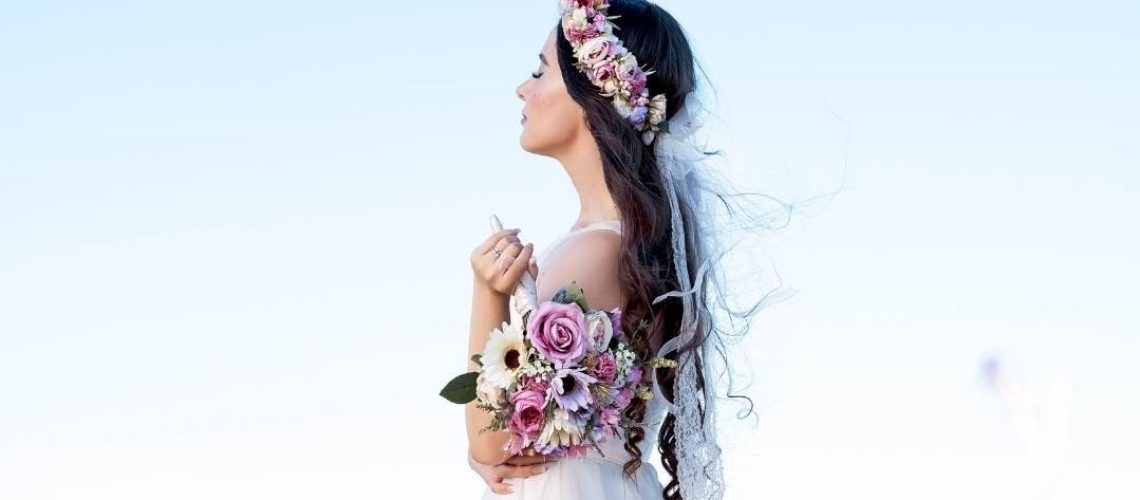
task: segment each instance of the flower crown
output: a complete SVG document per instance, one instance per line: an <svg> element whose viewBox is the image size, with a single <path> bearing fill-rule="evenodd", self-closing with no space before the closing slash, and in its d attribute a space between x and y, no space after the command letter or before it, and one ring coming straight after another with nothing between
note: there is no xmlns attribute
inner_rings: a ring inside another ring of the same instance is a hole
<svg viewBox="0 0 1140 500"><path fill-rule="evenodd" d="M642 71L634 55L624 47L621 41L612 31L619 28L608 20L621 16L605 16L609 5L605 0L560 0L561 24L563 34L573 48L576 68L586 74L594 85L601 89L604 96L612 97L614 108L638 130L645 145L651 144L659 131L668 132L668 123L665 119L666 99L664 94L659 94L650 99L646 83L647 76L654 71Z"/></svg>

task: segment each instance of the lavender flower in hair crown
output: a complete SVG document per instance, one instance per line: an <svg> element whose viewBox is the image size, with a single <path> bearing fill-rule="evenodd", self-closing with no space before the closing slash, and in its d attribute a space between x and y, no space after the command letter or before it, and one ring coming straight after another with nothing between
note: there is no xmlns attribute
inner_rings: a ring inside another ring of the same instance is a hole
<svg viewBox="0 0 1140 500"><path fill-rule="evenodd" d="M560 0L561 24L563 34L573 48L576 68L586 74L592 83L601 90L602 95L612 98L614 108L640 132L642 141L646 145L650 145L659 132L668 132L668 123L665 119L666 99L664 94L659 94L650 99L646 77L654 71L643 71L633 54L624 47L621 41L612 31L619 28L610 21L621 16L605 16L610 5L604 0Z"/></svg>

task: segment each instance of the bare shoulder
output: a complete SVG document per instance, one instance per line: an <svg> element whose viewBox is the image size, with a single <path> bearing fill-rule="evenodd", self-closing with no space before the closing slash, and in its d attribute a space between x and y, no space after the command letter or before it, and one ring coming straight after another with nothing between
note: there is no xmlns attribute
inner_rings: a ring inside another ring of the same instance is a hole
<svg viewBox="0 0 1140 500"><path fill-rule="evenodd" d="M575 281L582 289L585 297L591 308L600 309L610 309L624 306L618 271L621 248L621 235L611 230L592 230L583 233L566 243L566 247L559 257L548 264L547 269L541 270L543 277L539 284L538 299L541 303L550 300L558 289Z"/></svg>

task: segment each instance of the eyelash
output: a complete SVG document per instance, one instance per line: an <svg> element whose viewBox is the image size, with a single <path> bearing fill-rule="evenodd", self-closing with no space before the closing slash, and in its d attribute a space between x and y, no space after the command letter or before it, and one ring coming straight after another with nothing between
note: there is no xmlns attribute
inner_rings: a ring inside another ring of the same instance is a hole
<svg viewBox="0 0 1140 500"><path fill-rule="evenodd" d="M542 73L534 72L532 72L531 75L532 77L537 79L538 78L542 76Z"/></svg>

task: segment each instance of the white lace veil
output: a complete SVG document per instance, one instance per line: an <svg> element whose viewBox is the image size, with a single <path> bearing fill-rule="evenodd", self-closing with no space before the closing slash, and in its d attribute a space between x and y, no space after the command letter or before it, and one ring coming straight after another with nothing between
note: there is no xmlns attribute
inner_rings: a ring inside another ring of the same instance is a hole
<svg viewBox="0 0 1140 500"><path fill-rule="evenodd" d="M683 105L668 121L669 132L656 137L654 146L671 209L672 246L676 275L681 287L655 297L653 304L675 297L683 303L682 325L677 336L662 344L656 355L663 357L675 351L682 351L677 360L673 394L665 399L654 373L652 386L655 398L660 398L670 413L674 414L678 481L684 499L722 499L725 489L716 422L717 381L712 374L713 352L720 353L727 368L726 337L733 337L723 331L723 322L737 317L748 321L753 313L771 303L795 295L795 289L776 290L763 296L743 312L733 309L725 299L727 290L721 272L722 260L734 246L724 237L733 231L755 233L772 226L769 216L778 215L775 211L754 213L742 206L727 219L720 215L714 200L727 207L743 198L726 184L717 184L716 173L706 161L716 154L706 151L698 136L708 111L695 90L687 96ZM703 375L704 391L698 385L698 370ZM682 350L691 343L700 343L696 349Z"/></svg>

